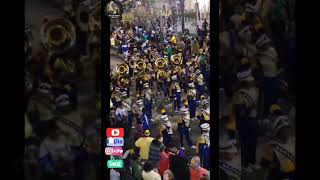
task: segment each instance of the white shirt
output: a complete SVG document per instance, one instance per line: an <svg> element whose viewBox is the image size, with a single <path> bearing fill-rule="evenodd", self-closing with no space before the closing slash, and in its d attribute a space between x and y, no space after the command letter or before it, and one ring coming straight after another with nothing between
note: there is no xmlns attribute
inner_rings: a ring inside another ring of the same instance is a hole
<svg viewBox="0 0 320 180"><path fill-rule="evenodd" d="M161 176L158 174L160 173L158 173L153 170L152 170L149 172L142 171L142 174L143 180L161 180Z"/></svg>

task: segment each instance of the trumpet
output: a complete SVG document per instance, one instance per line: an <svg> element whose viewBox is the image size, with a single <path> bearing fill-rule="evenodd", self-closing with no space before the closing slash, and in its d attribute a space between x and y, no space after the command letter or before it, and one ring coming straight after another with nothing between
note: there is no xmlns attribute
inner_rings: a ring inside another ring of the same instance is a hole
<svg viewBox="0 0 320 180"><path fill-rule="evenodd" d="M52 19L46 22L42 27L40 32L41 38L41 40L45 48L48 50L56 52L63 52L68 49L74 46L76 38L76 34L74 25L68 20L64 18L61 17L59 18Z"/></svg>
<svg viewBox="0 0 320 180"><path fill-rule="evenodd" d="M125 63L123 63L121 64L116 67L116 72L119 77L121 77L125 76L129 74L129 66Z"/></svg>

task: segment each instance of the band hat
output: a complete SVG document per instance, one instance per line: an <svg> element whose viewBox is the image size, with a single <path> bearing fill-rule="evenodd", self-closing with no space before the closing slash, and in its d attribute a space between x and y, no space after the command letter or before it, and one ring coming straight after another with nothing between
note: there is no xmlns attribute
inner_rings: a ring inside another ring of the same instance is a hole
<svg viewBox="0 0 320 180"><path fill-rule="evenodd" d="M208 104L208 100L204 99L202 102L202 105L204 105Z"/></svg>
<svg viewBox="0 0 320 180"><path fill-rule="evenodd" d="M200 125L200 128L203 130L209 130L210 126L210 124L208 123L204 123Z"/></svg>
<svg viewBox="0 0 320 180"><path fill-rule="evenodd" d="M237 78L241 81L245 81L249 82L254 81L254 77L252 75L251 69L248 70L243 72L241 72L237 73Z"/></svg>
<svg viewBox="0 0 320 180"><path fill-rule="evenodd" d="M271 42L271 39L265 34L264 34L260 36L256 42L256 45L258 48L264 46L262 45L266 45L266 44Z"/></svg>
<svg viewBox="0 0 320 180"><path fill-rule="evenodd" d="M120 94L123 96L127 96L127 93L128 92L124 91Z"/></svg>
<svg viewBox="0 0 320 180"><path fill-rule="evenodd" d="M177 80L177 75L174 75L170 78L172 78L172 80Z"/></svg>
<svg viewBox="0 0 320 180"><path fill-rule="evenodd" d="M138 99L136 103L140 105L144 104L143 103L142 99L139 99L139 101Z"/></svg>
<svg viewBox="0 0 320 180"><path fill-rule="evenodd" d="M188 83L188 86L192 88L195 87L194 83Z"/></svg>
<svg viewBox="0 0 320 180"><path fill-rule="evenodd" d="M144 135L149 136L150 135L150 131L148 129L144 131Z"/></svg>
<svg viewBox="0 0 320 180"><path fill-rule="evenodd" d="M162 124L166 125L164 126L171 127L171 122L169 121L167 121Z"/></svg>
<svg viewBox="0 0 320 180"><path fill-rule="evenodd" d="M201 72L199 69L194 73L198 74L202 73Z"/></svg>
<svg viewBox="0 0 320 180"><path fill-rule="evenodd" d="M163 122L167 122L169 119L167 115L164 115L160 117Z"/></svg>
<svg viewBox="0 0 320 180"><path fill-rule="evenodd" d="M168 119L168 115L162 115L159 117L163 120L164 119Z"/></svg>
<svg viewBox="0 0 320 180"><path fill-rule="evenodd" d="M148 82L147 84L146 82L144 85L145 88L148 88L149 86Z"/></svg>
<svg viewBox="0 0 320 180"><path fill-rule="evenodd" d="M249 13L255 13L256 11L255 7L252 5L248 3L246 3L245 6L245 11Z"/></svg>
<svg viewBox="0 0 320 180"><path fill-rule="evenodd" d="M240 30L238 34L239 36L240 37L245 39L249 39L250 35L251 37L251 32L250 28L252 28L248 25L246 26Z"/></svg>

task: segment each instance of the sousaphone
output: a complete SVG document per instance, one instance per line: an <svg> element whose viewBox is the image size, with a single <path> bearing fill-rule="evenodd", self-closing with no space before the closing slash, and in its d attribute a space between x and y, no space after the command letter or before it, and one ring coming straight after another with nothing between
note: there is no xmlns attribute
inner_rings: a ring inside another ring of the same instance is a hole
<svg viewBox="0 0 320 180"><path fill-rule="evenodd" d="M178 66L182 64L182 59L181 55L177 54L176 54L172 56L171 59L171 63L176 66Z"/></svg>
<svg viewBox="0 0 320 180"><path fill-rule="evenodd" d="M57 53L59 52L63 52L70 48L74 46L76 38L76 34L74 25L67 19L62 17L58 17L47 21L45 23L42 27L40 33L41 39L44 46L47 50L52 51Z"/></svg>
<svg viewBox="0 0 320 180"><path fill-rule="evenodd" d="M123 63L121 64L116 67L116 72L119 77L121 77L125 76L129 74L129 66L125 63Z"/></svg>

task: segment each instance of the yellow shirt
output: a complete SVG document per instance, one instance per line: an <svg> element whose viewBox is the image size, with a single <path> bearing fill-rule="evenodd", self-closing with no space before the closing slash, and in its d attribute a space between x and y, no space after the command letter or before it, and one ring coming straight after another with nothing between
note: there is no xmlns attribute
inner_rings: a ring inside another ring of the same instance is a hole
<svg viewBox="0 0 320 180"><path fill-rule="evenodd" d="M153 141L154 138L150 137L143 137L139 138L135 143L135 146L140 148L140 153L141 159L148 160L150 146L152 141Z"/></svg>

